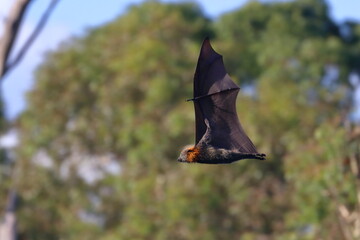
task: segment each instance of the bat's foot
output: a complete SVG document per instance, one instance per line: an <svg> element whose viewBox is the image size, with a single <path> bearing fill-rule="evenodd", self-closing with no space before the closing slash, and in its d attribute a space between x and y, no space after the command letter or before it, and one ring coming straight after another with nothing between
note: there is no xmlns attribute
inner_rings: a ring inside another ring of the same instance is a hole
<svg viewBox="0 0 360 240"><path fill-rule="evenodd" d="M251 159L262 160L266 160L266 155L261 153L240 153L240 156L239 154L237 159L236 157L237 160L244 159Z"/></svg>
<svg viewBox="0 0 360 240"><path fill-rule="evenodd" d="M260 153L256 154L255 153L254 157L259 160L266 160L266 154Z"/></svg>

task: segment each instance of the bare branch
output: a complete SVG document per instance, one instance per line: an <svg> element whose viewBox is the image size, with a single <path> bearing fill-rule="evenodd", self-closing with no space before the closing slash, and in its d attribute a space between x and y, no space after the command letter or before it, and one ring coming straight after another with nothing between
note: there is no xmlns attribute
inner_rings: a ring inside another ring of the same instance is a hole
<svg viewBox="0 0 360 240"><path fill-rule="evenodd" d="M18 0L13 6L5 22L3 36L0 40L0 78L2 78L8 70L7 63L10 53L13 48L15 41L17 37L18 31L24 16L26 10L28 5L32 0Z"/></svg>
<svg viewBox="0 0 360 240"><path fill-rule="evenodd" d="M354 240L354 238L351 232L350 226L346 223L344 216L342 216L342 213L340 209L338 207L338 211L337 214L338 218L337 218L342 235L344 240Z"/></svg>
<svg viewBox="0 0 360 240"><path fill-rule="evenodd" d="M12 190L9 194L8 198L7 207L5 214L3 218L0 222L0 239L3 240L15 240L16 238L16 220L15 211L17 199L17 196L15 190Z"/></svg>
<svg viewBox="0 0 360 240"><path fill-rule="evenodd" d="M19 63L19 62L23 57L30 47L45 25L48 19L59 0L52 0L48 7L41 18L38 24L32 33L19 51L19 52L13 61L7 65L8 70L9 69L12 68Z"/></svg>
<svg viewBox="0 0 360 240"><path fill-rule="evenodd" d="M40 33L45 25L52 12L59 0L52 0L48 7L43 14L34 30L21 48L18 53L14 59L11 63L8 63L9 52L8 53L3 64L3 69L0 68L0 78L3 78L8 71L16 66L20 61L33 43L36 38ZM18 30L19 26L21 23L21 18L19 23L18 21L17 30L16 28L15 38ZM14 37L11 44L13 45L15 39ZM28 4L31 0L26 0ZM8 49L8 51L12 50ZM6 31L5 34L6 36Z"/></svg>

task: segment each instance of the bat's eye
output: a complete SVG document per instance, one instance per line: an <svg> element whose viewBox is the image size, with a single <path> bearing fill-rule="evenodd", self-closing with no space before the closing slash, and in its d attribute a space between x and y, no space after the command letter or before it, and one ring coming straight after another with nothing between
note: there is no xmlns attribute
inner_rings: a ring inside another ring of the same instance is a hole
<svg viewBox="0 0 360 240"><path fill-rule="evenodd" d="M188 149L188 152L194 152L194 149Z"/></svg>

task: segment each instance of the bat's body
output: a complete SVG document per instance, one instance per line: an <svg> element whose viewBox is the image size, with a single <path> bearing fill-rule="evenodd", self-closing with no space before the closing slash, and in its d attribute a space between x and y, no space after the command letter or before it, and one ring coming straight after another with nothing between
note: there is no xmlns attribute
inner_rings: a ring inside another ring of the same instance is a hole
<svg viewBox="0 0 360 240"><path fill-rule="evenodd" d="M234 150L229 150L221 148L216 148L209 145L207 146L201 146L189 147L183 150L185 152L180 155L178 162L194 163L215 164L228 164L239 160L246 159L252 159L265 160L265 154L249 154ZM184 156L181 155L184 154Z"/></svg>
<svg viewBox="0 0 360 240"><path fill-rule="evenodd" d="M228 149L215 147L211 145L211 130L209 124L207 120L204 121L207 127L207 131L199 142L194 146L186 146L181 153L178 159L179 162L195 163L218 164L227 164L236 161L244 159L252 159L265 160L265 154L254 153L250 153L242 152L238 150L230 150Z"/></svg>
<svg viewBox="0 0 360 240"><path fill-rule="evenodd" d="M212 48L208 39L205 39L202 46L194 78L194 98L190 100L194 102L196 121L196 146L186 147L180 154L178 161L192 163L222 164L231 163L238 160L245 159L254 159L265 160L265 154L259 154L250 139L248 138L240 124L236 111L235 103L239 88L230 78L226 72L221 55L217 54Z"/></svg>

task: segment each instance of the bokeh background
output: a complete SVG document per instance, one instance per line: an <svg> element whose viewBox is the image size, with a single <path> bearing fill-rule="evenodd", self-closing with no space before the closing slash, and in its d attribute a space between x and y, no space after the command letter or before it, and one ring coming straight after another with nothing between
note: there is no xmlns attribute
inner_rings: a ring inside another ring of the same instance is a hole
<svg viewBox="0 0 360 240"><path fill-rule="evenodd" d="M3 105L0 171L0 217L5 213L9 192L16 191L18 199L15 210L18 239L231 239L257 240L360 239L360 167L358 114L360 83L360 32L359 1L320 0L268 1L194 1L65 1L60 2L44 31L18 68L14 69L2 82ZM214 49L223 55L229 75L242 87L237 102L239 116L246 131L260 152L267 153L268 161L241 161L230 165L216 166L176 163L181 146L194 142L194 116L192 104L184 101L192 96L192 79L201 43L205 36L210 36ZM19 41L20 46L47 2L38 0L30 10ZM12 1L4 1L1 12L4 16Z"/></svg>

